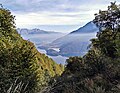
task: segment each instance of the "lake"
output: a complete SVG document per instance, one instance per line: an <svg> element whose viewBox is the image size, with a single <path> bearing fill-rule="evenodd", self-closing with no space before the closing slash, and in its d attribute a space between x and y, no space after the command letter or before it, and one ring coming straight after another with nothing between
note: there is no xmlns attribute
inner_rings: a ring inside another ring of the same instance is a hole
<svg viewBox="0 0 120 93"><path fill-rule="evenodd" d="M56 62L59 64L65 64L66 60L67 58L68 60L68 57L64 57L59 55L60 56L51 56L47 55L45 50L37 48L40 44L46 44L51 42L55 40L60 37L64 36L64 34L52 34L48 35L42 34L23 34L25 35L21 35L25 40L29 40L29 41L33 42L39 52L42 53L46 54L47 56L51 58Z"/></svg>
<svg viewBox="0 0 120 93"><path fill-rule="evenodd" d="M65 64L66 60L67 58L68 60L68 57L64 57L59 55L60 56L51 56L47 55L45 50L37 48L37 49L40 53L44 53L45 54L49 57L53 59L53 60L59 64Z"/></svg>

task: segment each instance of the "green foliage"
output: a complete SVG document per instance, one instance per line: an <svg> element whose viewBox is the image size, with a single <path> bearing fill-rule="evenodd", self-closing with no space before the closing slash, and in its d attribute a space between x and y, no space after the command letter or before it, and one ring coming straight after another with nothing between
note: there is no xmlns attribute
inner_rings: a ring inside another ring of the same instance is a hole
<svg viewBox="0 0 120 93"><path fill-rule="evenodd" d="M34 83L34 79L35 77L33 72L34 72L35 71L30 68L30 65L32 65L31 62L34 61L33 58L33 53L31 53L31 51L28 46L28 48L25 46L27 45L24 41L23 45L22 43L20 47L17 43L17 42L13 44L11 42L10 43L8 39L3 39L5 40L0 40L0 61L1 65L0 63L1 70L0 68L1 74L0 72L1 80L0 85L4 87L1 87L1 91L4 93L5 93L5 92L9 86L16 78L20 78L20 80L25 81L27 77L28 81L30 80L28 79L33 79L33 85ZM33 77L31 74L33 73Z"/></svg>
<svg viewBox="0 0 120 93"><path fill-rule="evenodd" d="M71 57L65 61L67 61L66 69L64 70L68 71L64 73L70 73L68 72L72 73L75 73L81 71L82 68L84 64L82 61L82 58L80 57ZM73 67L74 67L74 68L73 69Z"/></svg>
<svg viewBox="0 0 120 93"><path fill-rule="evenodd" d="M34 93L39 90L40 90L46 86L48 86L47 85L51 78L62 73L63 69L64 68L60 65L55 63L54 61L43 54L39 53L35 47L33 43L29 42L30 41L23 40L17 32L15 28L14 17L9 10L5 9L2 6L0 9L0 93L7 93L8 90L10 93L14 93L14 90L15 88L15 91L20 89L20 90L19 93L20 93L24 93L24 89L21 89L23 87L23 88L27 85L25 92L26 93ZM14 86L11 86L16 79L18 79L17 80ZM15 92L16 93L18 93L19 92ZM12 87L13 89L11 89Z"/></svg>
<svg viewBox="0 0 120 93"><path fill-rule="evenodd" d="M68 59L67 60L67 64L64 72L63 72L62 76L57 78L55 82L49 87L49 91L47 88L44 93L120 93L120 6L115 4L116 3L112 3L110 4L112 5L108 6L108 10L104 11L99 11L99 13L95 15L94 23L99 27L100 31L97 35L97 38L90 40L92 41L90 50L89 50L87 54L82 57L71 57Z"/></svg>
<svg viewBox="0 0 120 93"><path fill-rule="evenodd" d="M118 46L120 38L120 5L116 5L115 2L113 4L112 2L110 6L108 6L108 10L106 11L101 11L97 14L95 16L94 22L100 29L100 31L97 35L98 39L97 37L97 42L95 42L92 40L93 47L95 47L96 47L96 46L94 46L94 43L98 43L97 44L97 48L99 48L99 51L100 49L102 53L110 57L115 58L120 56L119 54L120 52Z"/></svg>
<svg viewBox="0 0 120 93"><path fill-rule="evenodd" d="M9 10L5 9L1 6L0 11L0 28L1 32L5 35L9 34L7 33L15 32L15 24L14 20L15 16L11 15L11 12Z"/></svg>
<svg viewBox="0 0 120 93"><path fill-rule="evenodd" d="M100 10L98 14L95 14L95 17L94 22L100 29L101 30L105 29L103 28L112 29L114 32L115 29L119 27L120 15L120 5L117 5L115 4L116 2L113 3L112 1L110 6L108 6L108 10L104 11L102 11Z"/></svg>
<svg viewBox="0 0 120 93"><path fill-rule="evenodd" d="M115 2L113 4L112 2L110 6L108 6L108 10L104 11L102 11L100 10L98 14L95 14L95 17L94 22L98 27L100 29L100 33L99 31L97 35L98 38L95 40L96 39L91 40L92 42L93 47L95 47L101 51L101 52L107 56L114 58L119 57L119 55L120 51L118 49L119 43L118 43L120 39L120 5L116 5Z"/></svg>

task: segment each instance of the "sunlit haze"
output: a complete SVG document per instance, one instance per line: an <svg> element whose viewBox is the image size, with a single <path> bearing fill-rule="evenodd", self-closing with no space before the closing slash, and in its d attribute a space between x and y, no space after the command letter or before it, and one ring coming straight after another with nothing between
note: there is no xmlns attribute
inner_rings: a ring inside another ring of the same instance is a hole
<svg viewBox="0 0 120 93"><path fill-rule="evenodd" d="M107 9L107 6L110 5L110 2L114 2L114 0L0 0L0 3L3 4L4 7L7 8L12 11L12 14L16 16L16 26L19 28L39 28L45 30L63 32L69 32L74 30L84 25L88 22L94 19L94 14L98 12L100 8L101 9L103 10ZM117 3L120 3L120 0L116 0Z"/></svg>

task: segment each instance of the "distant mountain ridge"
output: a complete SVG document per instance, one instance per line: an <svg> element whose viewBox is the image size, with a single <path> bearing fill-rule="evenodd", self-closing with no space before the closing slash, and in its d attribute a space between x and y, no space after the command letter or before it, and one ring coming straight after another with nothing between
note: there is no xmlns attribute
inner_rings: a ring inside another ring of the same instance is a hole
<svg viewBox="0 0 120 93"><path fill-rule="evenodd" d="M92 22L94 21L91 21L89 22L82 27L80 27L80 28L76 30L71 32L70 34L74 34L85 33L91 33L99 31L98 30L98 29L94 23Z"/></svg>
<svg viewBox="0 0 120 93"><path fill-rule="evenodd" d="M60 50L58 54L64 56L79 56L83 55L88 51L88 47L90 43L90 39L95 37L97 32L100 30L96 27L96 25L91 21L89 22L85 25L74 31L73 31L70 33L62 37L55 40L51 43L47 45L42 47L42 48L45 47L45 49L53 48L56 47L54 48L59 48L59 50ZM49 54L51 54L50 52L49 50Z"/></svg>
<svg viewBox="0 0 120 93"><path fill-rule="evenodd" d="M37 28L32 29L22 28L18 28L17 30L19 34L58 34L59 33L60 35L60 32L49 31L41 30Z"/></svg>

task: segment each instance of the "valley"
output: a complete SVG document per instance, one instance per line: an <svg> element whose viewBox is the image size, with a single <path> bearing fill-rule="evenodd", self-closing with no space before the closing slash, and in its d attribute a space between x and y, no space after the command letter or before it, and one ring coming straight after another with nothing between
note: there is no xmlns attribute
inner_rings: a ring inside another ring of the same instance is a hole
<svg viewBox="0 0 120 93"><path fill-rule="evenodd" d="M69 33L68 34L55 32L53 31L46 31L38 29L26 29L28 28L20 29L20 28L17 30L19 34L21 34L22 37L26 40L28 40L34 43L39 52L45 54L51 58L56 62L60 64L65 64L67 58L71 56L82 56L87 53L88 49L89 51L90 39L97 37L96 36L96 32L97 34L98 29L93 22L88 22L87 24L74 31L72 31Z"/></svg>
<svg viewBox="0 0 120 93"><path fill-rule="evenodd" d="M62 36L63 37L58 38L50 43L42 45L39 45L38 48L43 49L45 49L47 52L47 54L53 56L53 55L56 56L60 55L63 56L67 57L74 56L82 56L89 50L90 40L91 39L96 37L96 33L98 32L98 29L92 21L90 22L89 22L82 27L81 27L74 31L72 31L66 35ZM59 52L51 49L52 48L59 48Z"/></svg>

